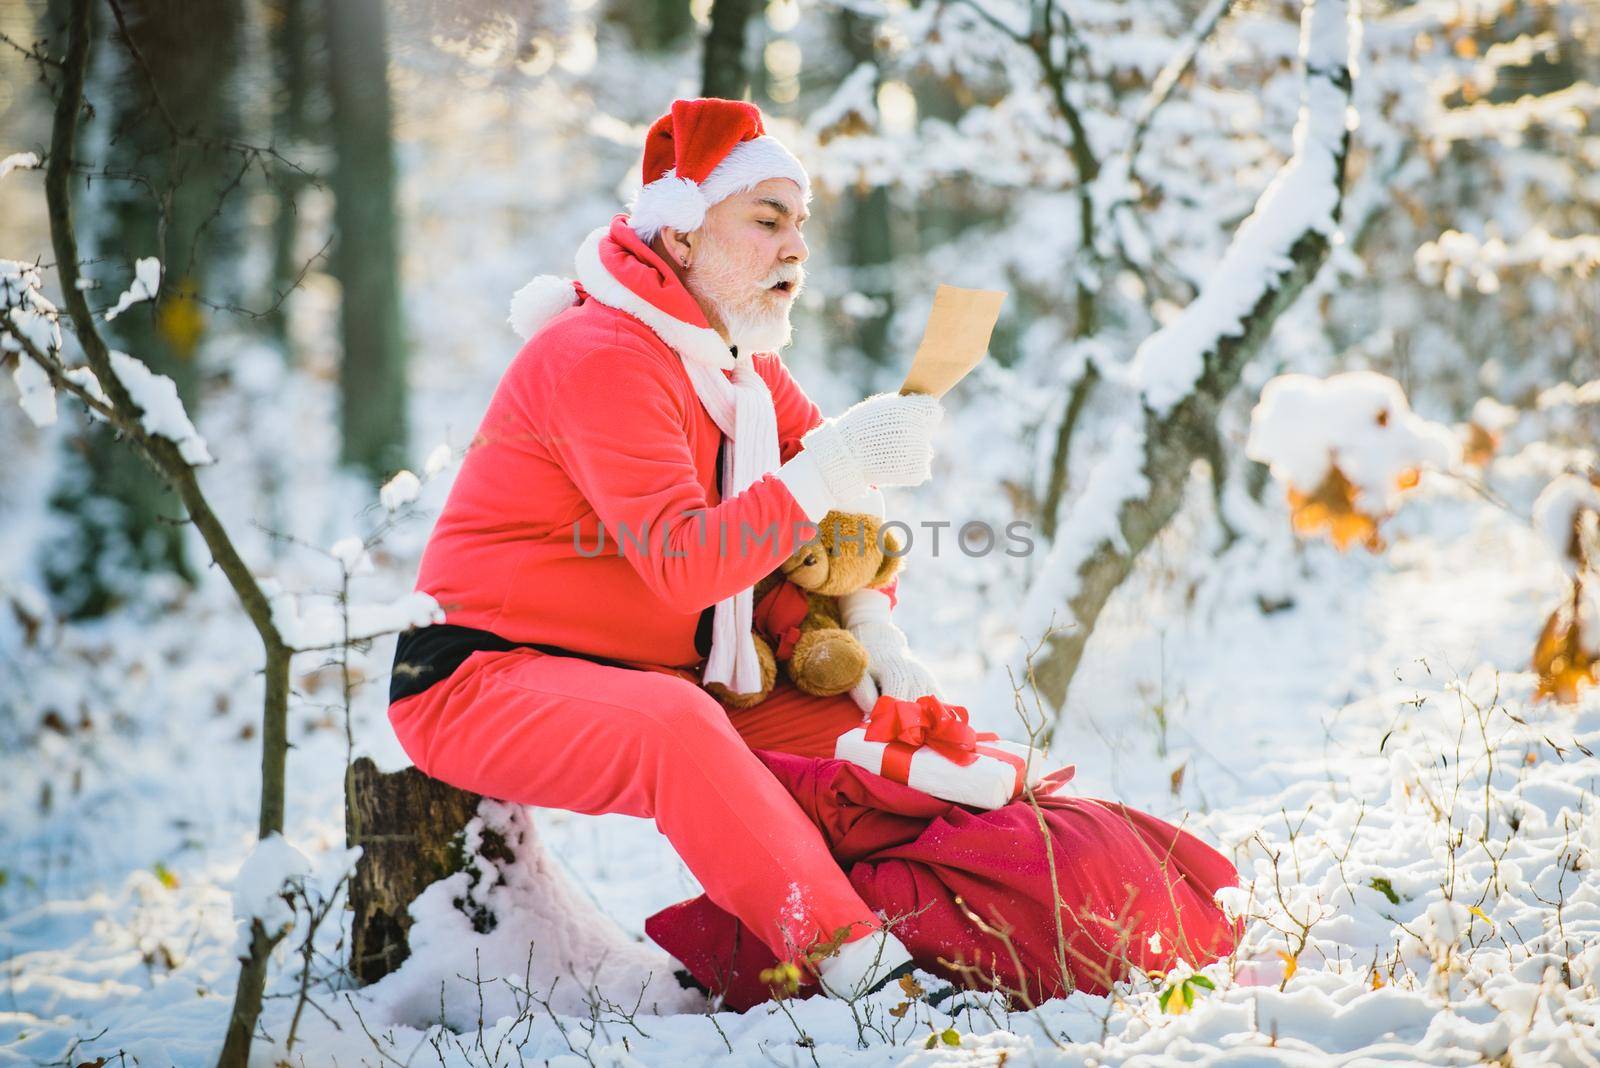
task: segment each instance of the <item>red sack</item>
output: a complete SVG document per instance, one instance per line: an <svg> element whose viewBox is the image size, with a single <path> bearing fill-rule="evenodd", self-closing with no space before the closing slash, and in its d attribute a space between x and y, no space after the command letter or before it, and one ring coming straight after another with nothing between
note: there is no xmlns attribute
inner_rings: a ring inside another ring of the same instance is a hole
<svg viewBox="0 0 1600 1068"><path fill-rule="evenodd" d="M1212 901L1213 892L1238 880L1234 865L1200 839L1152 816L1118 804L1087 798L1047 796L1038 799L1053 846L1068 978L1061 975L1049 869L1035 812L1025 799L986 812L941 800L843 761L755 751L818 826L836 860L869 906L895 921L893 928L921 968L964 986L989 987L952 964L971 965L1036 1003L1077 989L1101 995L1133 965L1147 971L1168 969L1180 958L1198 967L1230 952L1242 932ZM743 1011L773 996L758 975L778 958L735 918L703 896L658 911L646 921L645 932L731 1009ZM992 927L1007 930L1021 970L1002 940L966 916L967 908Z"/></svg>

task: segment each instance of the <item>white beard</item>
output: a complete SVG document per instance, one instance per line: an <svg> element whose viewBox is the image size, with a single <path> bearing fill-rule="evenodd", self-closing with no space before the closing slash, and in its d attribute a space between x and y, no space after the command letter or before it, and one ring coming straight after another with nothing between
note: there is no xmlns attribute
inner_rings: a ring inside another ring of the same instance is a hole
<svg viewBox="0 0 1600 1068"><path fill-rule="evenodd" d="M719 304L718 311L728 335L730 344L736 346L741 354L778 352L792 341L792 327L787 304L759 315L752 314L747 310L736 310L723 307Z"/></svg>

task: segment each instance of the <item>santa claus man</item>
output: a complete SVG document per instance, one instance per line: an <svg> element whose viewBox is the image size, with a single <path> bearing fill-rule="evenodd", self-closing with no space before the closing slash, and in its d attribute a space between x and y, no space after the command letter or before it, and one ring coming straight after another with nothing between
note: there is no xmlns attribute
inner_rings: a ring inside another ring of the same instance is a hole
<svg viewBox="0 0 1600 1068"><path fill-rule="evenodd" d="M466 790L526 805L653 818L713 900L743 921L776 953L813 973L826 993L846 997L877 989L912 967L907 950L854 890L813 825L750 750L760 748L831 757L836 736L857 726L880 692L911 700L936 689L889 615L894 591L864 590L845 599L844 622L868 650L868 675L852 693L818 699L782 681L761 705L731 713L702 686L716 681L741 694L759 689L760 666L751 636L751 587L811 538L828 510L882 508L876 486L915 486L928 478L940 404L928 396L875 395L825 420L776 355L790 340L790 313L805 278L809 182L798 160L764 129L759 109L739 100L677 100L647 133L642 186L630 209L591 233L576 254L576 279L536 278L513 299L512 324L527 338L499 383L422 556L417 587L441 603L447 622L403 635L397 651L389 717L404 749L424 773ZM813 967L806 953L840 939L844 943Z"/></svg>

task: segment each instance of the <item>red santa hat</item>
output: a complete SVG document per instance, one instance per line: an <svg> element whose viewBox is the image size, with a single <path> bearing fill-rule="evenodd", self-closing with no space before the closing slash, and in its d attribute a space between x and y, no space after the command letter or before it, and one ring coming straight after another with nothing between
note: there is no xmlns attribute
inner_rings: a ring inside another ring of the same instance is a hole
<svg viewBox="0 0 1600 1068"><path fill-rule="evenodd" d="M629 206L629 221L636 234L648 244L664 226L684 233L699 228L711 205L771 178L789 178L798 184L805 202L812 198L808 178L798 159L775 138L765 134L760 109L748 102L716 98L674 99L669 112L654 121L647 136L642 167L643 185Z"/></svg>

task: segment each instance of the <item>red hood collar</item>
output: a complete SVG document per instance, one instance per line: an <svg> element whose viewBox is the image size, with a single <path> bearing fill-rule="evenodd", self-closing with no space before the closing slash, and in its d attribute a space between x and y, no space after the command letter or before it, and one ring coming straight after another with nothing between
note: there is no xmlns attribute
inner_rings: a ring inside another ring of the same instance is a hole
<svg viewBox="0 0 1600 1068"><path fill-rule="evenodd" d="M637 236L629 224L627 213L616 213L609 224L591 231L576 255L577 282L586 295L604 305L626 312L643 322L684 358L727 370L735 366L730 347L710 325L699 305L668 264Z"/></svg>

